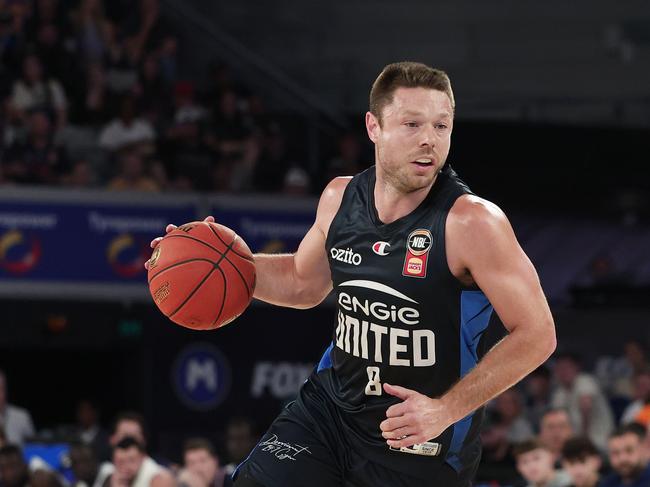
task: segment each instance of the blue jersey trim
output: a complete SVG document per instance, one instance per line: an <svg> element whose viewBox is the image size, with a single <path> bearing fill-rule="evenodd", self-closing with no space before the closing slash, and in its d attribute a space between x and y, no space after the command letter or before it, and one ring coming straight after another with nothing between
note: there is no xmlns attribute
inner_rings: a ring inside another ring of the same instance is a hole
<svg viewBox="0 0 650 487"><path fill-rule="evenodd" d="M317 368L317 372L320 372L322 370L327 369L332 367L331 351L332 351L334 344L333 340L332 342L329 346L325 351L319 363Z"/></svg>
<svg viewBox="0 0 650 487"><path fill-rule="evenodd" d="M477 348L481 337L487 328L493 309L489 301L482 291L461 291L461 298L460 354L460 377L464 377L478 362ZM462 464L459 455L466 437L469 431L474 413L472 413L453 425L453 434L450 446L450 450L447 454L446 460L456 471L460 471Z"/></svg>

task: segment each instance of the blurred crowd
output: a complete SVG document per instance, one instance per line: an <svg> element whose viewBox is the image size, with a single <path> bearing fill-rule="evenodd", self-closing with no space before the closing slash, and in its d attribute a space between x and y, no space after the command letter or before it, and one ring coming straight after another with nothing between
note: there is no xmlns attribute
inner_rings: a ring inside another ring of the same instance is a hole
<svg viewBox="0 0 650 487"><path fill-rule="evenodd" d="M482 432L483 455L477 478L477 486L504 487L650 487L650 358L643 344L633 340L626 344L620 356L600 357L588 370L573 353L559 353L516 386L504 392L488 404ZM84 399L78 403L75 425L56 427L56 439L70 446L64 461L58 466L29 453L30 442L39 436L28 411L9 403L6 376L0 370L0 487L50 487L152 486L219 487L229 484L231 474L259 440L259 432L250 418L230 418L224 433L208 438L186 438L181 458L162 458L152 449L145 418L135 412L124 412L118 415L108 431L101 425L97 406Z"/></svg>
<svg viewBox="0 0 650 487"><path fill-rule="evenodd" d="M292 153L287 129L279 117L267 111L264 99L237 79L229 66L216 60L199 79L184 76L180 40L161 14L158 0L0 0L0 184L62 185L69 187L103 187L115 190L160 191L247 191L304 194L317 190L322 181L340 174L355 174L362 166L362 144L356 135L342 134L334 155L318 176L307 171L304 160Z"/></svg>
<svg viewBox="0 0 650 487"><path fill-rule="evenodd" d="M98 409L90 400L80 400L77 406L76 424L58 428L56 442L67 446L63 451L43 455L43 450L32 448L42 442L30 443L36 434L29 411L7 403L7 380L0 370L0 486L5 487L225 487L232 485L231 475L260 439L253 420L243 417L231 418L226 425L221 444L216 445L213 439L205 437L187 437L183 443L181 458L172 460L156 455L149 446L150 442L145 419L141 414L130 410L119 413L107 431L99 421Z"/></svg>

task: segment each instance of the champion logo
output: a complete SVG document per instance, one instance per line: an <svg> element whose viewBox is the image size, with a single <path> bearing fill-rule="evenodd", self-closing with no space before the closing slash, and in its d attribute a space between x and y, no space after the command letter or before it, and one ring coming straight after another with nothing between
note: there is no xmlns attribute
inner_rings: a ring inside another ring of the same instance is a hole
<svg viewBox="0 0 650 487"><path fill-rule="evenodd" d="M372 249L374 253L381 256L385 256L389 254L388 249L390 246L390 244L386 242L380 241L373 243Z"/></svg>

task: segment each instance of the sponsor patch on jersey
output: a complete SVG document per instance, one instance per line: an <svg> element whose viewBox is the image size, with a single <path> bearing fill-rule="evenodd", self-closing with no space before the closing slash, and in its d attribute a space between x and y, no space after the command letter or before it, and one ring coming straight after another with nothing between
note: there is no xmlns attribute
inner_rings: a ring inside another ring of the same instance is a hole
<svg viewBox="0 0 650 487"><path fill-rule="evenodd" d="M417 229L409 234L406 246L407 246L405 259L403 269L403 276L422 278L426 277L429 252L431 250L433 241L431 232L426 229Z"/></svg>
<svg viewBox="0 0 650 487"><path fill-rule="evenodd" d="M442 448L440 443L428 442L420 444L415 444L409 447L401 447L399 448L389 447L390 450L400 452L419 455L430 456L436 456L440 454Z"/></svg>
<svg viewBox="0 0 650 487"><path fill-rule="evenodd" d="M354 251L350 248L344 249L340 249L333 247L330 251L331 258L335 260L356 266L360 265L362 261L362 256Z"/></svg>
<svg viewBox="0 0 650 487"><path fill-rule="evenodd" d="M373 244L372 249L374 253L381 256L385 256L389 254L388 249L390 246L390 244L386 242L382 241L378 241Z"/></svg>

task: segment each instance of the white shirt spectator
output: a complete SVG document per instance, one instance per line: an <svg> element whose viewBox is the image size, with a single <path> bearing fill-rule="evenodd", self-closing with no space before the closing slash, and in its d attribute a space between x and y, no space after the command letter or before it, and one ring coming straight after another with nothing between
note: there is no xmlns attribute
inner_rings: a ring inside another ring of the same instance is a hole
<svg viewBox="0 0 650 487"><path fill-rule="evenodd" d="M155 133L153 128L147 121L140 119L134 119L127 127L121 119L115 119L108 124L101 132L99 138L99 146L110 151L115 151L132 144L143 142L152 142L155 138Z"/></svg>
<svg viewBox="0 0 650 487"><path fill-rule="evenodd" d="M591 404L591 414L587 436L600 448L605 449L608 437L614 427L614 419L608 402L594 377L588 374L580 373L575 379L571 388L559 386L553 393L551 402L553 407L567 409L575 430L579 432L583 431L583 419L580 406L581 398L586 397L590 398Z"/></svg>
<svg viewBox="0 0 650 487"><path fill-rule="evenodd" d="M0 413L0 425L6 434L8 443L14 444L22 446L26 439L34 436L35 432L32 419L30 414L27 410L8 404L4 411Z"/></svg>
<svg viewBox="0 0 650 487"><path fill-rule="evenodd" d="M67 100L63 89L58 81L54 80L49 80L45 82L39 82L32 85L31 86L20 80L14 82L10 103L15 108L24 111L28 111L32 109L42 109L49 106L57 110L65 110L67 107Z"/></svg>

